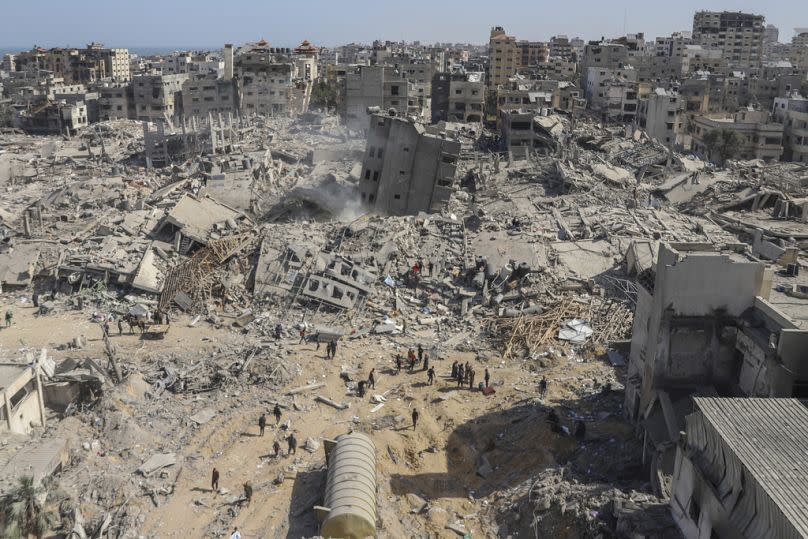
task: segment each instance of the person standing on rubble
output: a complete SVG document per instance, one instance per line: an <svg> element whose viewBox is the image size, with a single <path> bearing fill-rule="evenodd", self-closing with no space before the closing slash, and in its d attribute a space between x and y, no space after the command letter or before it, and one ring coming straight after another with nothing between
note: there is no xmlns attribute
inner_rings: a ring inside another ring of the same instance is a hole
<svg viewBox="0 0 808 539"><path fill-rule="evenodd" d="M464 367L461 363L458 367L457 378L457 388L461 387L464 381Z"/></svg>
<svg viewBox="0 0 808 539"><path fill-rule="evenodd" d="M435 374L434 367L430 367L428 371L427 370L428 381L428 385L433 385Z"/></svg>
<svg viewBox="0 0 808 539"><path fill-rule="evenodd" d="M429 359L428 355L425 354L423 360L423 370L426 371L429 369Z"/></svg>
<svg viewBox="0 0 808 539"><path fill-rule="evenodd" d="M264 436L265 429L266 425L266 414L262 413L258 421L260 436Z"/></svg>
<svg viewBox="0 0 808 539"><path fill-rule="evenodd" d="M283 329L282 324L279 323L275 326L274 331L274 335L276 340L280 340L282 337L282 333Z"/></svg>
<svg viewBox="0 0 808 539"><path fill-rule="evenodd" d="M451 370L451 377L452 379L456 379L458 374L458 362L455 360L452 365Z"/></svg>
<svg viewBox="0 0 808 539"><path fill-rule="evenodd" d="M273 414L276 420L276 425L280 423L281 418L282 414L280 406L276 403L273 409Z"/></svg>
<svg viewBox="0 0 808 539"><path fill-rule="evenodd" d="M408 351L408 352L409 369L411 373L414 369L415 364L416 360L416 356L414 351L411 347Z"/></svg>
<svg viewBox="0 0 808 539"><path fill-rule="evenodd" d="M540 399L544 399L547 389L548 382L545 376L544 375L539 383L540 395Z"/></svg>
<svg viewBox="0 0 808 539"><path fill-rule="evenodd" d="M418 362L420 363L423 359L424 354L424 350L421 344L418 344L417 348L417 352Z"/></svg>
<svg viewBox="0 0 808 539"><path fill-rule="evenodd" d="M396 366L396 374L400 374L401 369L402 365L402 359L401 354L396 354L395 362Z"/></svg>
<svg viewBox="0 0 808 539"><path fill-rule="evenodd" d="M357 386L357 394L358 398L364 398L366 381L364 380L359 380Z"/></svg>
<svg viewBox="0 0 808 539"><path fill-rule="evenodd" d="M306 331L305 327L301 329L299 335L300 335L300 339L299 344L303 344L306 340Z"/></svg>
<svg viewBox="0 0 808 539"><path fill-rule="evenodd" d="M117 324L119 332L119 336L121 336L123 331L123 322L122 318L120 318L117 320Z"/></svg>
<svg viewBox="0 0 808 539"><path fill-rule="evenodd" d="M296 438L292 432L287 439L288 445L288 449L287 454L289 455L296 454L297 441Z"/></svg>
<svg viewBox="0 0 808 539"><path fill-rule="evenodd" d="M244 491L244 495L247 506L251 505L251 500L253 492L253 488L251 483L252 482L248 481L243 484Z"/></svg>
<svg viewBox="0 0 808 539"><path fill-rule="evenodd" d="M413 409L411 416L412 417L413 429L414 430L416 429L417 423L419 417L419 413L417 409Z"/></svg>
<svg viewBox="0 0 808 539"><path fill-rule="evenodd" d="M215 492L218 492L219 488L219 473L218 469L214 467L212 471L211 486L211 490Z"/></svg>
<svg viewBox="0 0 808 539"><path fill-rule="evenodd" d="M474 369L471 369L469 375L469 385L470 389L473 389L474 387L475 373Z"/></svg>
<svg viewBox="0 0 808 539"><path fill-rule="evenodd" d="M336 339L335 339L330 342L331 351L331 358L335 360L337 349L338 344Z"/></svg>
<svg viewBox="0 0 808 539"><path fill-rule="evenodd" d="M235 527L234 530L229 539L242 539L242 536L237 527Z"/></svg>
<svg viewBox="0 0 808 539"><path fill-rule="evenodd" d="M278 458L280 455L281 446L277 440L276 439L273 443L273 449L275 458Z"/></svg>
<svg viewBox="0 0 808 539"><path fill-rule="evenodd" d="M372 368L369 374L368 379L368 384L370 388L375 389L375 368Z"/></svg>
<svg viewBox="0 0 808 539"><path fill-rule="evenodd" d="M489 387L490 375L489 371L486 367L484 374L484 379L485 387L487 388Z"/></svg>

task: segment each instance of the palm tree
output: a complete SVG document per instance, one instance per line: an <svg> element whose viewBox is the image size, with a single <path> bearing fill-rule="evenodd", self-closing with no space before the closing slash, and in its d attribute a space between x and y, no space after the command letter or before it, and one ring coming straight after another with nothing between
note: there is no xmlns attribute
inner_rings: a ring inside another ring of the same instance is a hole
<svg viewBox="0 0 808 539"><path fill-rule="evenodd" d="M44 487L34 485L33 477L29 476L19 477L19 482L16 488L8 492L0 498L0 531L3 538L18 539L33 537L41 539L50 526L50 519L48 514L44 509L39 499L45 491Z"/></svg>

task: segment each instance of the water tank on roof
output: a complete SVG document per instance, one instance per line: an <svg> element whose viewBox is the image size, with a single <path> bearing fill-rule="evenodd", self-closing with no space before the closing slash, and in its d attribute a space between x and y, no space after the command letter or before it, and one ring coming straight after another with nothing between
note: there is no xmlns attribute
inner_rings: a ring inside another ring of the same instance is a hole
<svg viewBox="0 0 808 539"><path fill-rule="evenodd" d="M370 438L362 433L350 433L338 437L336 441L324 441L328 471L324 502L324 506L315 508L322 521L320 535L324 537L347 539L363 539L376 536L376 464L375 447Z"/></svg>

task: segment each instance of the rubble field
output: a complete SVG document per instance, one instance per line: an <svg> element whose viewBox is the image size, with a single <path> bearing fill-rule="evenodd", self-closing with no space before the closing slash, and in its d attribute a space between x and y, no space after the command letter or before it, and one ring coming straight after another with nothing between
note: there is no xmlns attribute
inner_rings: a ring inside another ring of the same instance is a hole
<svg viewBox="0 0 808 539"><path fill-rule="evenodd" d="M452 196L442 212L392 216L368 214L357 197L366 141L328 115L309 114L298 119L253 117L235 121L223 149L196 140L191 157L186 144L162 169L147 166L142 125L129 121L101 122L71 138L0 134L0 306L12 315L9 327L0 329L0 363L35 366L41 377L45 422L4 440L0 449L0 491L9 490L26 470L6 464L58 441L62 457L42 483L56 537L223 537L237 527L245 537L315 537L320 531L314 507L322 504L326 480L325 442L350 431L368 433L376 449L378 537L680 537L667 502L644 461L643 442L624 414L626 367L639 284L654 264L659 243L745 244L752 254L784 269L775 274L770 301L803 324L805 277L787 273L788 264L805 265L807 169L782 163L733 162L720 171L692 157L673 153L642 135L627 137L624 129L554 114L545 147L517 159L487 147L492 135L446 123L445 130L462 144ZM473 388L450 377L454 363L473 368ZM410 368L408 354L420 347L436 375L432 384L424 360ZM221 472L217 492L210 487L213 467ZM287 437L293 433L299 447L288 456ZM258 419L266 413L266 432L259 435ZM375 384L361 387L373 369Z"/></svg>

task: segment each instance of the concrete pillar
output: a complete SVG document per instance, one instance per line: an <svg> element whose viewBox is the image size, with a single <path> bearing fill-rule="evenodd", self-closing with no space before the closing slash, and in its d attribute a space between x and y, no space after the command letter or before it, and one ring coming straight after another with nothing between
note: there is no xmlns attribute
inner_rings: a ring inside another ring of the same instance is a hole
<svg viewBox="0 0 808 539"><path fill-rule="evenodd" d="M36 363L35 377L40 418L40 424L44 427L46 423L44 405L44 394L41 379L41 371L40 364L42 360L46 358L46 353L44 348L40 356L40 361Z"/></svg>
<svg viewBox="0 0 808 539"><path fill-rule="evenodd" d="M23 225L24 223L24 233L26 237L30 237L31 235L30 215L28 211L25 211L24 215L23 216L24 220Z"/></svg>
<svg viewBox="0 0 808 539"><path fill-rule="evenodd" d="M223 51L224 67L223 80L232 80L234 75L233 66L234 59L233 52L233 44L225 44Z"/></svg>
<svg viewBox="0 0 808 539"><path fill-rule="evenodd" d="M11 417L12 409L9 396L7 392L4 392L4 400L3 404L5 415L7 422L7 427L10 432L12 428L12 422Z"/></svg>

